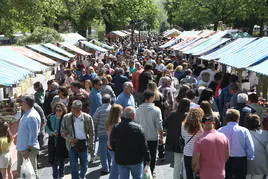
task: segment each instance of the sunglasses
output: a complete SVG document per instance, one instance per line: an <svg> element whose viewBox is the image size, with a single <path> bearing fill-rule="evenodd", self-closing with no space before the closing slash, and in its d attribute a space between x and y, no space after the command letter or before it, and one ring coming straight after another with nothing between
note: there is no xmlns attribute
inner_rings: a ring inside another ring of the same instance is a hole
<svg viewBox="0 0 268 179"><path fill-rule="evenodd" d="M61 109L57 109L54 111L58 112L62 112L62 110Z"/></svg>

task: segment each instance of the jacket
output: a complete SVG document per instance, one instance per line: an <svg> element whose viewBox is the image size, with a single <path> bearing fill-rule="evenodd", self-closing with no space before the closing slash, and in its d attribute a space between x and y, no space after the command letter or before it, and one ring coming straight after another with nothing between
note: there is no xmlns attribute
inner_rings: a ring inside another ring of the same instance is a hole
<svg viewBox="0 0 268 179"><path fill-rule="evenodd" d="M50 164L53 164L55 159L55 157L60 158L67 158L68 156L68 152L66 147L66 143L65 139L61 136L60 132L60 128L62 121L62 117L61 119L57 119L55 115L50 115L48 121L47 120L46 130L49 135L48 146L48 160ZM52 133L56 131L59 135L57 136L53 136Z"/></svg>
<svg viewBox="0 0 268 179"><path fill-rule="evenodd" d="M179 151L179 145L183 145L184 144L180 144L180 139L179 139L181 135L181 128L182 122L186 117L187 114L177 114L176 112L172 112L170 116L166 119L163 125L166 129L167 128L166 148L167 151L179 153L183 151Z"/></svg>
<svg viewBox="0 0 268 179"><path fill-rule="evenodd" d="M70 142L74 137L72 123L73 114L71 113L69 113L63 116L61 127L61 135L65 138L66 142L67 149L70 150L72 146L71 146ZM93 151L94 133L95 134L94 130L94 126L93 121L90 115L86 114L87 113L82 112L82 117L84 121L84 125L85 131L87 137L88 151L91 152Z"/></svg>
<svg viewBox="0 0 268 179"><path fill-rule="evenodd" d="M122 122L117 125L112 129L111 136L111 146L115 153L115 159L118 165L134 165L140 163L144 161L149 163L150 159L149 151L148 150L147 143L145 139L144 133L140 125L139 125L130 119L123 119Z"/></svg>
<svg viewBox="0 0 268 179"><path fill-rule="evenodd" d="M249 117L249 115L256 112L254 109L247 105L243 103L237 103L237 105L233 108L239 111L240 112L240 116L239 125L245 127L246 125L246 123Z"/></svg>
<svg viewBox="0 0 268 179"><path fill-rule="evenodd" d="M147 141L158 141L158 132L163 130L162 121L162 117L160 108L155 106L154 103L142 103L136 111L136 117L135 121L140 124L143 128L145 133L145 137Z"/></svg>

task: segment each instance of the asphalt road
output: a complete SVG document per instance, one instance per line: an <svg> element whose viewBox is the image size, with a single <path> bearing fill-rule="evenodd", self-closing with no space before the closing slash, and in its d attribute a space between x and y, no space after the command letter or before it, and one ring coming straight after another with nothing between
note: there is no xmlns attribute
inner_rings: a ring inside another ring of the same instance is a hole
<svg viewBox="0 0 268 179"><path fill-rule="evenodd" d="M172 159L172 154L168 153L166 155L166 159L163 161L157 161L155 172L156 172L156 178L159 179L172 179L173 177L173 168L171 167ZM52 174L52 169L49 165L47 161L47 151L46 147L43 151L42 149L39 159L38 158L39 164L39 168L40 166L39 173L40 179L53 179ZM89 179L108 179L110 175L100 176L100 172L101 168L100 161L97 161L93 163L90 163L87 171L86 178ZM67 162L65 166L65 175L64 179L71 179L69 162Z"/></svg>

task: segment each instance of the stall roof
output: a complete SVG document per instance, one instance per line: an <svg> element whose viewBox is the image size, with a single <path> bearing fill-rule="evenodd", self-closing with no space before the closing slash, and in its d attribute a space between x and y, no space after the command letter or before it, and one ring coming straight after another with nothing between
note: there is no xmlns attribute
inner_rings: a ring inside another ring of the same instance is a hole
<svg viewBox="0 0 268 179"><path fill-rule="evenodd" d="M30 48L40 53L45 54L52 57L62 61L68 62L69 60L69 58L63 56L43 46L39 44L37 45L27 45L26 47Z"/></svg>
<svg viewBox="0 0 268 179"><path fill-rule="evenodd" d="M105 49L94 44L90 42L84 41L82 41L80 42L89 48L93 49L93 50L102 52L106 52L109 51Z"/></svg>
<svg viewBox="0 0 268 179"><path fill-rule="evenodd" d="M268 63L268 57L266 60L258 64L251 67L248 67L247 70L251 71L265 75L267 75L268 77L268 69L267 71Z"/></svg>
<svg viewBox="0 0 268 179"><path fill-rule="evenodd" d="M181 42L169 48L172 50L175 50L176 51L181 49L195 42L201 38L192 38L190 39L181 41Z"/></svg>
<svg viewBox="0 0 268 179"><path fill-rule="evenodd" d="M31 72L29 70L22 68L19 67L15 65L11 64L4 60L3 61L1 55L0 57L0 85L7 86L11 86L16 83L16 82L25 78L25 76L29 75Z"/></svg>
<svg viewBox="0 0 268 179"><path fill-rule="evenodd" d="M69 33L65 34L61 34L60 33L61 37L65 40L63 41L71 44L76 44L78 41L83 40L87 40L86 38L82 36L78 33Z"/></svg>
<svg viewBox="0 0 268 179"><path fill-rule="evenodd" d="M15 51L25 56L35 60L43 64L47 65L52 66L56 64L57 64L57 62L47 57L40 54L25 47L14 46L10 46L12 47L8 47Z"/></svg>
<svg viewBox="0 0 268 179"><path fill-rule="evenodd" d="M181 38L180 37L176 37L176 38L170 40L164 44L158 47L161 48L167 48L173 45L178 42Z"/></svg>
<svg viewBox="0 0 268 179"><path fill-rule="evenodd" d="M200 31L183 31L180 35L180 37L191 36L196 36L202 32Z"/></svg>
<svg viewBox="0 0 268 179"><path fill-rule="evenodd" d="M248 67L257 63L259 63L268 58L268 37L263 37L243 47L239 50L232 54L224 57L219 60L219 62L236 68L244 68Z"/></svg>
<svg viewBox="0 0 268 179"><path fill-rule="evenodd" d="M104 48L109 50L113 50L114 48L113 47L101 42L97 40L94 39L90 41L92 43L96 45Z"/></svg>
<svg viewBox="0 0 268 179"><path fill-rule="evenodd" d="M177 36L181 34L181 31L178 30L174 28L169 30L168 30L163 33L163 36L166 37L173 36Z"/></svg>
<svg viewBox="0 0 268 179"><path fill-rule="evenodd" d="M72 51L81 55L88 56L86 55L90 55L91 54L83 50L78 47L76 47L76 46L66 42L61 43L59 44L61 45Z"/></svg>
<svg viewBox="0 0 268 179"><path fill-rule="evenodd" d="M50 43L47 43L42 45L54 51L70 58L76 57L75 56L75 55L68 52L69 51L64 50L61 48L55 45Z"/></svg>
<svg viewBox="0 0 268 179"><path fill-rule="evenodd" d="M113 31L109 32L111 33L118 36L122 37L129 36L129 34L124 33L120 31Z"/></svg>
<svg viewBox="0 0 268 179"><path fill-rule="evenodd" d="M213 50L226 43L232 39L229 38L223 38L218 41L217 42L206 45L203 46L198 49L194 50L192 53L192 55L197 56L199 56L203 54L208 53L208 52Z"/></svg>
<svg viewBox="0 0 268 179"><path fill-rule="evenodd" d="M48 68L48 66L46 66L32 59L18 53L14 51L7 47L1 47L0 50L0 55L2 60L4 60L9 63L28 70L31 71L35 72L38 71L42 71Z"/></svg>
<svg viewBox="0 0 268 179"><path fill-rule="evenodd" d="M257 39L255 38L240 38L238 39L233 41L221 48L216 51L204 56L201 56L201 59L206 60L217 60L225 56L227 56L240 49L244 46L249 44L255 40Z"/></svg>

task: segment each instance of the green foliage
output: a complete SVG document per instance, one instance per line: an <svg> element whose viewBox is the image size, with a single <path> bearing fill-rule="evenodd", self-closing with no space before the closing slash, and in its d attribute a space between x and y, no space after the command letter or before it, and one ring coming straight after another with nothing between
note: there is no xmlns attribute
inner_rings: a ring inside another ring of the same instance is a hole
<svg viewBox="0 0 268 179"><path fill-rule="evenodd" d="M27 35L20 39L17 44L19 45L36 44L53 43L57 43L63 41L63 40L59 33L55 30L50 28L44 27L37 27L33 32L31 35Z"/></svg>
<svg viewBox="0 0 268 179"><path fill-rule="evenodd" d="M174 25L178 25L186 29L199 28L199 29L210 24L214 24L214 30L217 30L218 26L218 22L221 21L226 24L230 26L239 27L247 27L251 26L255 24L262 24L268 21L268 0L167 0L165 4L165 8L167 12L168 16L168 22Z"/></svg>

